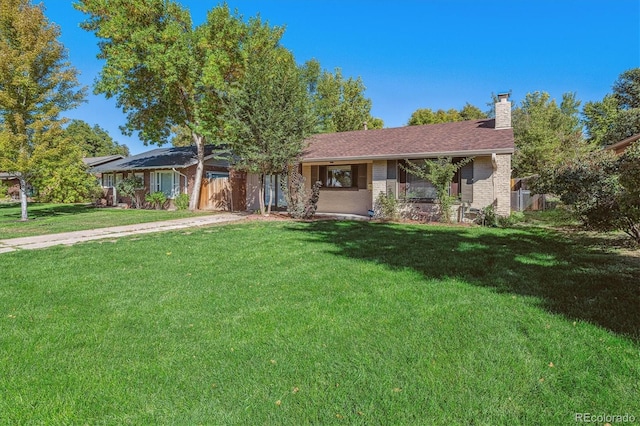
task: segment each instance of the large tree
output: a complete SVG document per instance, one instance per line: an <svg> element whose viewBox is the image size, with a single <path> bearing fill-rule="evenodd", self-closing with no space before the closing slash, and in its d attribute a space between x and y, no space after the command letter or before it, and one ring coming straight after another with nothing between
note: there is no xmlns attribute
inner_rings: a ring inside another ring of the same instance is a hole
<svg viewBox="0 0 640 426"><path fill-rule="evenodd" d="M513 162L514 176L522 177L537 174L543 169L554 168L584 152L593 149L583 139L578 113L579 102L573 93L565 93L559 106L546 92L535 92L527 94L521 103L513 112L513 118L514 138L516 149Z"/></svg>
<svg viewBox="0 0 640 426"><path fill-rule="evenodd" d="M94 91L104 94L107 98L115 97L118 105L127 115L127 122L123 130L128 134L136 132L145 143L162 144L170 140L174 129L178 128L188 133L197 149L198 164L190 204L192 210L197 209L204 166L204 148L207 143L218 144L222 139L225 124L221 119L222 106L220 94L226 92L231 85L241 80L246 60L251 53L246 50L248 29L241 16L231 13L227 5L218 6L210 11L205 22L194 28L189 12L174 0L80 0L75 7L90 16L82 25L85 30L93 31L100 40L98 58L105 61Z"/></svg>
<svg viewBox="0 0 640 426"><path fill-rule="evenodd" d="M69 64L64 46L58 41L60 29L48 21L41 6L33 6L29 0L0 0L0 82L0 169L16 176L20 182L21 218L27 221L27 187L65 167L65 162L69 165L67 178L84 173L81 167L81 154L63 135L62 126L64 122L59 116L61 112L75 107L82 101L84 94L82 89L78 89L77 71Z"/></svg>
<svg viewBox="0 0 640 426"><path fill-rule="evenodd" d="M237 158L236 168L264 177L270 175L285 173L298 159L304 147L304 139L311 133L315 120L312 113L304 78L291 53L278 45L282 31L272 31L265 27L257 20L252 20L249 25L260 47L255 48L251 42L248 47L252 53L248 58L248 64L245 76L241 84L228 92L226 114L231 130L233 151ZM259 187L260 212L270 214L271 201L265 211L264 180ZM273 194L271 188L268 200L272 200Z"/></svg>
<svg viewBox="0 0 640 426"><path fill-rule="evenodd" d="M307 84L308 91L312 102L313 112L317 120L314 133L326 133L362 130L365 125L370 129L383 128L384 124L382 120L371 115L372 101L364 95L366 89L361 78L344 78L341 69L336 68L333 73L326 70L321 70L318 60L310 60L304 66L302 72Z"/></svg>
<svg viewBox="0 0 640 426"><path fill-rule="evenodd" d="M80 146L84 156L89 157L95 157L111 155L118 155L129 156L129 150L126 145L121 145L114 141L107 131L103 129L97 124L92 127L83 120L74 119L69 123L65 129L65 134L75 145Z"/></svg>
<svg viewBox="0 0 640 426"><path fill-rule="evenodd" d="M590 143L599 146L607 146L634 135L640 133L640 68L635 68L623 72L613 86L613 93L605 96L602 101L590 102L586 103L583 110L584 123Z"/></svg>
<svg viewBox="0 0 640 426"><path fill-rule="evenodd" d="M442 109L435 111L429 108L420 108L413 112L407 124L410 125L421 125L454 122L487 118L487 115L481 111L478 107L472 105L467 102L460 110L457 110L452 108L446 111Z"/></svg>

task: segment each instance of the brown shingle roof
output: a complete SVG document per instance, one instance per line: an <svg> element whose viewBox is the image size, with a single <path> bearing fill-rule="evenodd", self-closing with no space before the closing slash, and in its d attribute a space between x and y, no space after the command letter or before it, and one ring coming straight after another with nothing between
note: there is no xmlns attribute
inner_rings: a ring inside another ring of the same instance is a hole
<svg viewBox="0 0 640 426"><path fill-rule="evenodd" d="M404 127L385 129L356 131L315 135L309 138L309 145L303 154L302 162L324 161L412 158L446 156L460 156L496 153L514 153L513 129L494 129L494 119Z"/></svg>

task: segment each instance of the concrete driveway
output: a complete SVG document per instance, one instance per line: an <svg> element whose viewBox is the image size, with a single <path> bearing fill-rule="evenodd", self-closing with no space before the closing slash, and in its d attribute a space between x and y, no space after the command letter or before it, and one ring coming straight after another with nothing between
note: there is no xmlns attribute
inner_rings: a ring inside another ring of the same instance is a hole
<svg viewBox="0 0 640 426"><path fill-rule="evenodd" d="M246 218L246 215L228 213L194 217L164 221L95 229L27 237L0 240L0 254L21 249L36 249L59 245L71 245L80 242L109 238L115 238L138 234L144 234L179 229L197 227L242 220Z"/></svg>

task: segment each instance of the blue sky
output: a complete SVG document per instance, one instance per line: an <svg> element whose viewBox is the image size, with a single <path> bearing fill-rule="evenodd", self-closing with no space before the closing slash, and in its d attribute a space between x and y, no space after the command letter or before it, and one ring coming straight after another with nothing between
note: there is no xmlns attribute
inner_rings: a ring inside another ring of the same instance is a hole
<svg viewBox="0 0 640 426"><path fill-rule="evenodd" d="M419 108L460 108L467 102L486 110L492 92L512 90L512 101L519 103L529 91L546 91L559 100L564 92L575 92L582 102L602 100L621 72L640 65L640 0L394 0L228 0L229 6L247 18L258 14L272 25L287 26L282 44L293 52L299 64L315 57L325 69L341 68L344 76L361 77L373 102L372 115L383 119L386 127L404 126L413 111ZM71 63L81 72L80 81L92 91L92 85L103 64L97 58L97 38L78 27L85 16L74 10L70 0L43 0L48 18L61 27L61 40L68 50ZM148 150L136 137L124 137L118 129L126 120L113 101L91 94L85 104L63 115L78 118L106 129L115 140L128 146L133 154ZM206 0L181 0L182 4L190 9L195 24L203 23L207 11L220 3Z"/></svg>

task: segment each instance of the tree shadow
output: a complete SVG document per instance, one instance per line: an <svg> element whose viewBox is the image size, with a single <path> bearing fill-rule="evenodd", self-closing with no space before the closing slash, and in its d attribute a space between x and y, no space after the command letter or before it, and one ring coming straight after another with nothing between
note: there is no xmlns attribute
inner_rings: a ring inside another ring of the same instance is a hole
<svg viewBox="0 0 640 426"><path fill-rule="evenodd" d="M48 204L28 203L28 211L29 219L33 219L57 216L81 214L96 210L95 206L88 204L68 204L54 205ZM0 204L0 218L13 219L19 220L21 218L20 203L8 203L6 204ZM10 209L15 211L8 212Z"/></svg>
<svg viewBox="0 0 640 426"><path fill-rule="evenodd" d="M409 226L381 223L316 221L303 226L288 226L291 231L308 233L306 239L309 243L329 243L335 248L330 251L336 255L378 263L392 269L413 269L429 279L458 278L472 285L492 288L497 291L538 298L543 308L552 313L562 315L571 320L589 321L640 343L640 258L611 253L585 245L577 238L544 229L515 229L489 230L480 228L417 226Z"/></svg>

